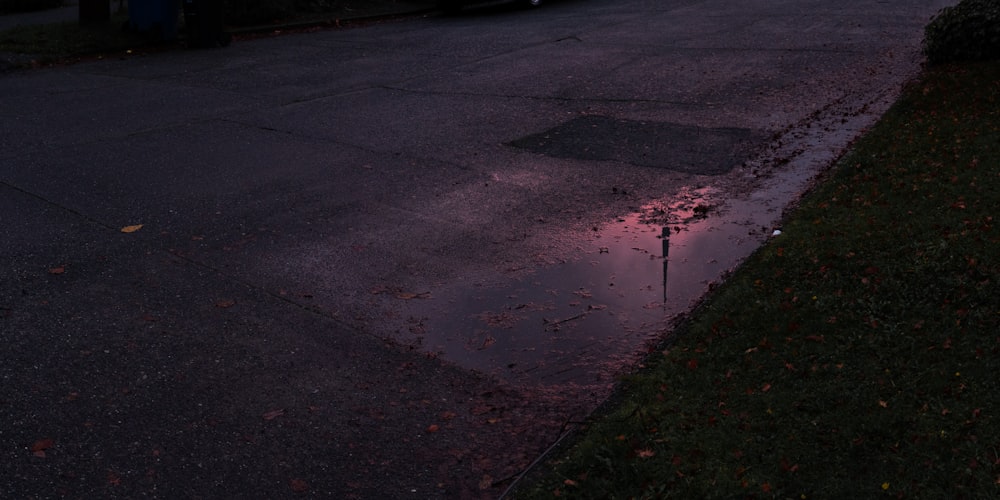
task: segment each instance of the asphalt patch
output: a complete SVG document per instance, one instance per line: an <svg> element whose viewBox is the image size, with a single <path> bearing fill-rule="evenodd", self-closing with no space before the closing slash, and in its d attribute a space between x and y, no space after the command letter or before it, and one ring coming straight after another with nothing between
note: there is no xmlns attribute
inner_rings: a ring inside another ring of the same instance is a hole
<svg viewBox="0 0 1000 500"><path fill-rule="evenodd" d="M730 127L714 128L693 126L667 122L636 121L593 115L589 115L574 119L546 131L512 141L507 145L558 158L600 161L619 161L639 166L668 169L691 174L720 175L745 162L749 155L756 135L751 129Z"/></svg>

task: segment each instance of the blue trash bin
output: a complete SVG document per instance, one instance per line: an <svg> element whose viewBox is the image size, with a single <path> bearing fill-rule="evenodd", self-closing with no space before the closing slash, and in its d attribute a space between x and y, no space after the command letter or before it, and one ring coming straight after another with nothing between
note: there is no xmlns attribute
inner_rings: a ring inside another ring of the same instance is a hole
<svg viewBox="0 0 1000 500"><path fill-rule="evenodd" d="M180 10L179 0L129 0L128 4L129 22L130 29L143 33L150 33L157 36L163 40L176 40L178 33L178 22Z"/></svg>

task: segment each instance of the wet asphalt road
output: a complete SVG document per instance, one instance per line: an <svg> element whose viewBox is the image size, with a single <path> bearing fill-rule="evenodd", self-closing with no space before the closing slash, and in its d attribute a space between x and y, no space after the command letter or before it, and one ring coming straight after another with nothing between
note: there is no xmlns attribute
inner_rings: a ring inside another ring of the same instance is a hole
<svg viewBox="0 0 1000 500"><path fill-rule="evenodd" d="M739 218L734 207L769 204L752 193L795 163L827 163L889 103L901 84L918 70L922 25L945 1L888 2L563 0L531 12L503 8L235 43L227 49L137 56L0 76L0 472L0 497L316 497L363 498L495 497L543 450L608 394L614 375L663 332L662 325L627 323L628 312L611 305L601 338L573 339L564 327L607 311L592 289L575 285L558 267L605 258L604 228L656 203L676 208L677 193L712 192L712 208ZM540 285L549 299L531 298L532 278L554 273L556 285ZM540 327L520 327L533 312L541 315ZM583 311L577 319L555 303Z"/></svg>

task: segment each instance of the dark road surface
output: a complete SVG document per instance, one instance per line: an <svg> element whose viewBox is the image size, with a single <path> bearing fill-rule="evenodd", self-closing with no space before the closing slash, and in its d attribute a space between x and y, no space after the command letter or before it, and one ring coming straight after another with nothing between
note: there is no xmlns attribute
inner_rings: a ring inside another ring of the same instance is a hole
<svg viewBox="0 0 1000 500"><path fill-rule="evenodd" d="M616 375L629 369L709 287L771 234L785 206L893 101L902 84L919 70L922 27L944 0L905 2L564 0L531 11L497 8L241 42L220 50L170 52L0 75L0 449L0 498L284 498L495 498L544 450L609 396Z"/></svg>

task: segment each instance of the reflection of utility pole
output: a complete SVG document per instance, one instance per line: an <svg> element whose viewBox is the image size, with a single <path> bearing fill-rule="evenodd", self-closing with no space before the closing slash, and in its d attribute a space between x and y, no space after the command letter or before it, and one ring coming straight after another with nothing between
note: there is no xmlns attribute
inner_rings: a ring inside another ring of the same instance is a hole
<svg viewBox="0 0 1000 500"><path fill-rule="evenodd" d="M662 256L663 262L663 307L666 307L667 303L667 275L668 269L669 241L670 231L669 227L663 227L661 230Z"/></svg>

